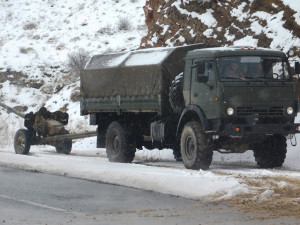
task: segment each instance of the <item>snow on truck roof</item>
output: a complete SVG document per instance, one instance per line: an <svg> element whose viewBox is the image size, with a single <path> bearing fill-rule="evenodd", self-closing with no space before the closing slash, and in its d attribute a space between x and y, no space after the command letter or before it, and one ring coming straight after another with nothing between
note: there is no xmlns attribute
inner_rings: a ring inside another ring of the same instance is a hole
<svg viewBox="0 0 300 225"><path fill-rule="evenodd" d="M123 66L129 67L132 66L153 65L157 65L162 63L171 53L175 48L174 47L172 48L155 48L151 49L139 50L128 52L124 52L105 54L93 56L88 65L87 64L88 69L99 68L111 68Z"/></svg>
<svg viewBox="0 0 300 225"><path fill-rule="evenodd" d="M269 49L265 48L245 47L240 46L218 47L208 46L204 47L203 44L197 44L193 45L172 47L163 47L147 49L123 52L94 55L87 65L85 69L91 70L96 69L100 69L122 67L128 67L154 65L159 65L163 63L175 50L185 49L190 48L191 51L187 53L186 58L205 57L217 57L235 55L268 55L279 56L283 57L285 54L277 50ZM202 46L198 49L197 46Z"/></svg>
<svg viewBox="0 0 300 225"><path fill-rule="evenodd" d="M137 50L126 52L111 53L105 54L100 54L93 56L91 60L86 65L85 69L89 70L110 68L123 67L128 67L154 65L159 65L163 64L165 60L170 57L173 52L180 55L182 60L186 53L191 50L202 48L208 48L213 46L201 43L197 44L171 47L162 47Z"/></svg>

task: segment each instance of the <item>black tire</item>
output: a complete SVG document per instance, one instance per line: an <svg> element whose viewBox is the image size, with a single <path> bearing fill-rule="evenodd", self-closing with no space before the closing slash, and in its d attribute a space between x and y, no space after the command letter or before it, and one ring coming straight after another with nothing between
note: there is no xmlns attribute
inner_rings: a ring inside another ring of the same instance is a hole
<svg viewBox="0 0 300 225"><path fill-rule="evenodd" d="M177 162L182 161L182 157L180 149L180 145L178 144L176 145L174 145L173 150L173 152L174 158Z"/></svg>
<svg viewBox="0 0 300 225"><path fill-rule="evenodd" d="M29 152L31 145L31 135L29 131L25 129L19 129L16 133L14 139L14 147L16 154L22 154L27 155Z"/></svg>
<svg viewBox="0 0 300 225"><path fill-rule="evenodd" d="M202 131L200 123L196 122L197 121L193 121L186 124L182 132L181 139L181 151L182 159L186 168L191 169L197 170L201 169L204 170L208 169L212 161L213 152L212 149L212 145L209 137L205 134Z"/></svg>
<svg viewBox="0 0 300 225"><path fill-rule="evenodd" d="M56 152L62 154L66 154L66 155L70 154L70 153L72 149L72 140L70 139L71 140L67 140L57 141L55 146L56 150ZM68 130L67 132L66 130L64 134L69 134Z"/></svg>
<svg viewBox="0 0 300 225"><path fill-rule="evenodd" d="M127 129L124 127L118 122L114 121L109 125L107 130L105 144L106 142L106 150L107 156L110 162L117 162L128 163L132 162L135 156L135 149L134 147L130 145Z"/></svg>
<svg viewBox="0 0 300 225"><path fill-rule="evenodd" d="M184 107L183 88L183 73L180 73L172 82L169 91L169 101L173 110L177 113L179 114L183 111Z"/></svg>
<svg viewBox="0 0 300 225"><path fill-rule="evenodd" d="M284 136L280 135L274 135L266 138L264 142L255 146L253 151L254 153L255 160L260 167L263 168L268 168L281 167L284 162L286 157L287 149L286 139Z"/></svg>
<svg viewBox="0 0 300 225"><path fill-rule="evenodd" d="M153 150L154 149L154 145L153 147L152 142L144 142L143 145L147 150Z"/></svg>

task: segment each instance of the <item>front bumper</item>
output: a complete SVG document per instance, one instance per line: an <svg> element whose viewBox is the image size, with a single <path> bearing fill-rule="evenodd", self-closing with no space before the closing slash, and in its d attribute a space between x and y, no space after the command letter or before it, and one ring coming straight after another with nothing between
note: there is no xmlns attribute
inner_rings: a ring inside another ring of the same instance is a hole
<svg viewBox="0 0 300 225"><path fill-rule="evenodd" d="M300 133L300 124L298 123L296 124L227 124L224 126L224 130L220 133L225 136L240 136L256 134L281 134L285 136L289 135L290 134Z"/></svg>

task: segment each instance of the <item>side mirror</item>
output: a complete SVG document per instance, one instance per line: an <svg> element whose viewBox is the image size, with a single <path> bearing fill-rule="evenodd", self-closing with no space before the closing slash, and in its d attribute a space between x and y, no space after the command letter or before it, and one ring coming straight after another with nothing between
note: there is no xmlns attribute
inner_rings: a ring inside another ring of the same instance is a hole
<svg viewBox="0 0 300 225"><path fill-rule="evenodd" d="M203 75L205 72L205 64L206 63L202 62L198 64L197 71L198 76L201 75Z"/></svg>
<svg viewBox="0 0 300 225"><path fill-rule="evenodd" d="M199 83L204 83L208 82L208 76L198 75L197 80Z"/></svg>
<svg viewBox="0 0 300 225"><path fill-rule="evenodd" d="M296 74L300 74L300 63L299 62L295 62L295 72Z"/></svg>

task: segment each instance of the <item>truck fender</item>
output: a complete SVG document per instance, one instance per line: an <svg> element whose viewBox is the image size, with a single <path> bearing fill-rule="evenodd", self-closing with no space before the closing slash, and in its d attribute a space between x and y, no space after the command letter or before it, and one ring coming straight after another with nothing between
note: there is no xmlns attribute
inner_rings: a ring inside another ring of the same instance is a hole
<svg viewBox="0 0 300 225"><path fill-rule="evenodd" d="M192 120L199 121L201 124L202 130L205 131L207 126L207 120L205 116L205 115L200 107L196 105L188 105L182 112L177 126L176 137L179 138L179 136L183 128L186 123Z"/></svg>

